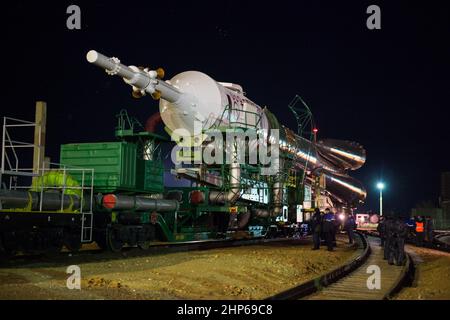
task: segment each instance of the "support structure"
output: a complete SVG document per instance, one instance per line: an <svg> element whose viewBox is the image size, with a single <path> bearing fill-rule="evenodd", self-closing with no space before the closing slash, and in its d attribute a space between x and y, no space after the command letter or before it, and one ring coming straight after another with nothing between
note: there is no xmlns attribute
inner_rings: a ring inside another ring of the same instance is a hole
<svg viewBox="0 0 450 320"><path fill-rule="evenodd" d="M43 168L45 156L45 146L46 126L47 110L47 106L46 102L42 101L37 101L36 104L35 122L36 124L34 131L34 140L33 163L33 174L39 174L39 171ZM37 179L33 176L33 180Z"/></svg>
<svg viewBox="0 0 450 320"><path fill-rule="evenodd" d="M383 214L382 198L382 188L380 188L380 195L379 199L380 203L380 216L384 215Z"/></svg>

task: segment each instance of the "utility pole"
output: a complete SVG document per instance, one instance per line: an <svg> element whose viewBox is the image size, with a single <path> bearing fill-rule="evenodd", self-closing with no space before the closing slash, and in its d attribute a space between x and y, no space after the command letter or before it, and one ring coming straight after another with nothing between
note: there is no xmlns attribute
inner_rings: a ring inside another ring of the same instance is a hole
<svg viewBox="0 0 450 320"><path fill-rule="evenodd" d="M37 101L36 104L35 122L34 139L33 164L33 173L38 174L43 167L45 156L45 145L46 125L47 107L46 102L42 101ZM33 180L37 179L33 176Z"/></svg>

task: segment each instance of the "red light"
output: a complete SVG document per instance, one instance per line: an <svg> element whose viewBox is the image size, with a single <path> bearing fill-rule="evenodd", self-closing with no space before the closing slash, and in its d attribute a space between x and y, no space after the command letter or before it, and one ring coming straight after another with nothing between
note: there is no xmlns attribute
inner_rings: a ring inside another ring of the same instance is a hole
<svg viewBox="0 0 450 320"><path fill-rule="evenodd" d="M113 209L116 205L117 200L115 195L113 194L108 194L104 196L102 200L103 202L103 206L108 209Z"/></svg>
<svg viewBox="0 0 450 320"><path fill-rule="evenodd" d="M318 131L317 127L316 129L315 127L313 130L314 133L317 133Z"/></svg>

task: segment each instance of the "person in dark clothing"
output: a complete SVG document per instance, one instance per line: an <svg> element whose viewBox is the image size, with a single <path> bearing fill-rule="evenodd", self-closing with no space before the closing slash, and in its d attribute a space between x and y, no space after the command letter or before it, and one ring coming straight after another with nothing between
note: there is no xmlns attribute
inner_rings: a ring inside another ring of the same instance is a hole
<svg viewBox="0 0 450 320"><path fill-rule="evenodd" d="M397 261L397 265L404 265L404 264L406 260L406 256L404 248L408 235L408 227L404 221L404 219L400 218L399 222L398 233L399 239L398 250Z"/></svg>
<svg viewBox="0 0 450 320"><path fill-rule="evenodd" d="M321 213L319 208L315 208L315 211L312 217L311 216L310 224L312 232L313 238L314 247L312 249L317 251L320 247L320 239L321 231L322 218Z"/></svg>
<svg viewBox="0 0 450 320"><path fill-rule="evenodd" d="M403 265L405 261L405 255L404 246L408 232L408 229L402 218L398 218L393 221L391 231L390 250L389 254L388 263L393 265L394 263L398 266Z"/></svg>
<svg viewBox="0 0 450 320"><path fill-rule="evenodd" d="M410 217L410 218L406 220L406 224L408 229L408 235L407 239L414 239L415 237L415 221L414 217Z"/></svg>
<svg viewBox="0 0 450 320"><path fill-rule="evenodd" d="M421 216L417 216L415 223L416 244L416 245L420 247L423 246L423 243L425 235L425 223L422 217Z"/></svg>
<svg viewBox="0 0 450 320"><path fill-rule="evenodd" d="M380 245L382 248L384 245L386 236L385 227L385 222L384 217L380 217L379 224L378 222L377 230L379 234L381 242Z"/></svg>
<svg viewBox="0 0 450 320"><path fill-rule="evenodd" d="M331 235L333 246L334 248L336 245L336 235L339 228L339 222L337 213L335 214L332 213L330 209L331 208L326 208L325 211L324 215L330 214L333 215L333 228L331 234ZM324 235L325 240L326 242L326 235Z"/></svg>
<svg viewBox="0 0 450 320"><path fill-rule="evenodd" d="M388 260L391 253L392 246L392 242L394 230L394 221L391 216L386 216L386 219L384 223L384 231L385 235L384 248L384 260Z"/></svg>
<svg viewBox="0 0 450 320"><path fill-rule="evenodd" d="M322 219L322 226L324 235L327 246L327 250L329 251L333 251L333 235L335 228L335 218L334 214L331 213L329 209L328 209Z"/></svg>
<svg viewBox="0 0 450 320"><path fill-rule="evenodd" d="M356 223L354 218L352 214L349 214L349 215L346 221L345 220L344 230L347 232L349 240L349 244L353 244L354 240L354 230L356 226Z"/></svg>
<svg viewBox="0 0 450 320"><path fill-rule="evenodd" d="M434 235L434 226L433 219L430 217L432 216L427 216L425 222L426 234L426 238L429 243L433 243Z"/></svg>
<svg viewBox="0 0 450 320"><path fill-rule="evenodd" d="M334 215L334 220L333 225L334 223L333 236L333 246L335 247L337 246L336 235L339 231L341 224L339 217L339 214L336 212Z"/></svg>

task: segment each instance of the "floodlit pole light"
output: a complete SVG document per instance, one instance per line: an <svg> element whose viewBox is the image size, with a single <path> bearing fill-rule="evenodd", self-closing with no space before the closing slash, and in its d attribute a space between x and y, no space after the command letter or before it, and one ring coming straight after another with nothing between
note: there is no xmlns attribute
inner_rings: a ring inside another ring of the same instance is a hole
<svg viewBox="0 0 450 320"><path fill-rule="evenodd" d="M379 188L380 195L379 193L380 209L380 216L384 215L383 214L382 205L382 192L385 186L383 182L378 182L377 185L378 190Z"/></svg>
<svg viewBox="0 0 450 320"><path fill-rule="evenodd" d="M314 127L312 131L313 131L314 142L317 142L317 138L318 128Z"/></svg>

